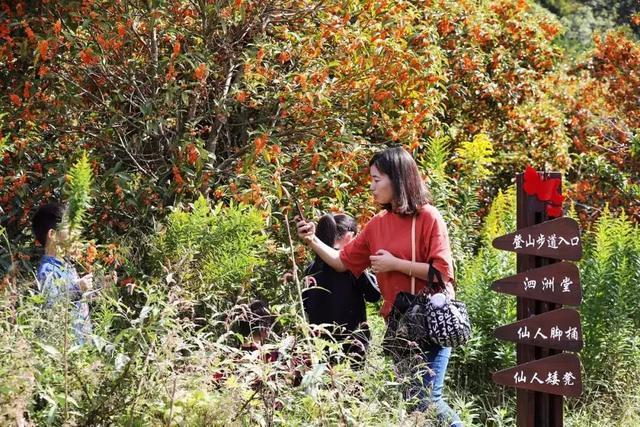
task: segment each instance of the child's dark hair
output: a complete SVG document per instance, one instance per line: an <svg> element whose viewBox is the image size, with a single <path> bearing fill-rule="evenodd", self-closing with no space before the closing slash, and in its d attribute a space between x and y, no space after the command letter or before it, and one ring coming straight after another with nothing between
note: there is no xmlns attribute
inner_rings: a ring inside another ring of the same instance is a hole
<svg viewBox="0 0 640 427"><path fill-rule="evenodd" d="M328 246L333 247L335 243L335 241L341 238L348 232L357 233L357 223L354 218L343 213L338 213L336 214L325 214L320 218L316 227L316 236Z"/></svg>
<svg viewBox="0 0 640 427"><path fill-rule="evenodd" d="M231 325L231 330L245 337L249 337L257 333L261 333L268 330L274 322L275 318L269 310L268 304L261 300L255 300L249 304L241 304L235 307L230 315Z"/></svg>
<svg viewBox="0 0 640 427"><path fill-rule="evenodd" d="M47 242L47 236L50 229L57 230L59 225L62 221L64 214L65 206L57 202L53 202L44 205L39 208L34 215L32 221L32 227L36 240L43 246L45 246Z"/></svg>

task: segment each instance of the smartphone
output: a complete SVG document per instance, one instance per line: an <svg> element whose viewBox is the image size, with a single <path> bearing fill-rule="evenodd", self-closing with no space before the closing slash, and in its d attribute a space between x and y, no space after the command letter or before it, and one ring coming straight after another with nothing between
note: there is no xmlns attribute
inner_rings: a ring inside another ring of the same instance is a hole
<svg viewBox="0 0 640 427"><path fill-rule="evenodd" d="M299 200L296 200L294 201L298 216L304 221L306 222L306 219L303 213L303 211L299 202L297 201Z"/></svg>

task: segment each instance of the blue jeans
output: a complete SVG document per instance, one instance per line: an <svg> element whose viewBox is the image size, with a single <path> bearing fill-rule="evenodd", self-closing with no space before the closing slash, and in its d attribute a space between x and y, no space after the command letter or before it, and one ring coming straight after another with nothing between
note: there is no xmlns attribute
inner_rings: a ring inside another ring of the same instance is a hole
<svg viewBox="0 0 640 427"><path fill-rule="evenodd" d="M425 350L422 354L414 356L408 360L401 362L408 362L405 368L398 366L399 370L411 376L409 387L404 396L408 399L417 399L418 402L415 409L423 412L433 405L440 424L452 427L462 427L463 425L457 413L453 411L443 398L444 381L447 367L451 352L451 348L435 345Z"/></svg>

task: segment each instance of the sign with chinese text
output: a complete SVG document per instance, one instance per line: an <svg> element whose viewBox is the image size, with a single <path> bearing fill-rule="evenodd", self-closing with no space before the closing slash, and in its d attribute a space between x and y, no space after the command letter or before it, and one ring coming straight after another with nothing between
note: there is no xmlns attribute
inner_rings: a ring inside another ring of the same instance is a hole
<svg viewBox="0 0 640 427"><path fill-rule="evenodd" d="M497 328L494 333L496 338L509 341L549 348L572 351L580 351L583 346L583 340L579 313L575 309L562 308L530 317L526 319L507 325Z"/></svg>
<svg viewBox="0 0 640 427"><path fill-rule="evenodd" d="M493 374L493 379L497 384L557 395L579 397L582 391L581 366L578 356L571 353L561 353L555 355L525 363L518 366L500 371Z"/></svg>
<svg viewBox="0 0 640 427"><path fill-rule="evenodd" d="M538 256L548 258L570 260L574 261L579 260L582 256L582 247L578 222L570 218L562 217L520 229L515 232L494 239L493 244L494 248L515 252L519 254Z"/></svg>
<svg viewBox="0 0 640 427"><path fill-rule="evenodd" d="M578 306L583 301L579 270L572 262L581 259L583 250L579 223L570 218L562 217L562 175L557 172L537 171L529 166L526 173L516 175L517 231L493 239L493 246L498 249L517 253L517 274L497 280L490 286L493 291L517 296L516 311L518 321L497 328L494 333L496 338L516 343L517 366L494 373L493 378L495 383L516 388L516 419L518 427L563 427L563 396L579 397L582 392L582 378L579 352L584 346L579 312L572 308L564 308L565 305Z"/></svg>
<svg viewBox="0 0 640 427"><path fill-rule="evenodd" d="M526 298L560 304L577 306L581 303L582 295L579 276L579 270L574 264L567 262L560 262L538 268L529 270L525 272L495 281L492 285L492 290L498 292Z"/></svg>

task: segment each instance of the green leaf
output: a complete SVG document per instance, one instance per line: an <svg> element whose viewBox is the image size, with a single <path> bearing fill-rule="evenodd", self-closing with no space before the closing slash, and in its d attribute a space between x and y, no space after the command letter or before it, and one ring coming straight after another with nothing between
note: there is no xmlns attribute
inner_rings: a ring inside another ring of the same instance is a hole
<svg viewBox="0 0 640 427"><path fill-rule="evenodd" d="M45 344L38 342L37 345L48 354L48 355L57 360L60 360L62 355L61 354L56 348L50 345Z"/></svg>

